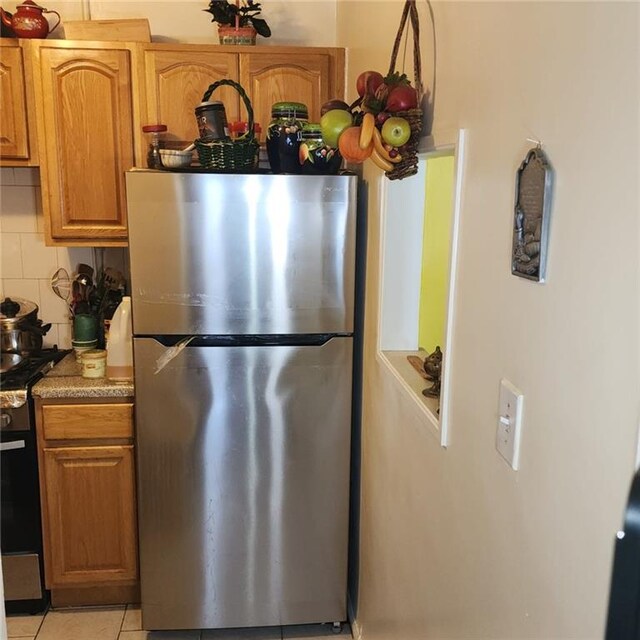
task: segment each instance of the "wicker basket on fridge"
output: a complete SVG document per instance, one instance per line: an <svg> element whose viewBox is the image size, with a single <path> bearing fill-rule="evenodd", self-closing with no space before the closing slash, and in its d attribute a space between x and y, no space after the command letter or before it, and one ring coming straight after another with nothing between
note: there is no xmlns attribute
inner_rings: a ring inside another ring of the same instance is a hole
<svg viewBox="0 0 640 640"><path fill-rule="evenodd" d="M240 84L230 79L224 79L211 84L203 96L202 102L207 102L215 90L222 86L230 86L236 89L244 103L248 116L248 132L234 140L222 140L210 142L205 142L199 139L194 142L201 166L206 168L223 172L242 172L254 170L257 166L258 159L259 143L255 138L254 125L254 115L251 103L246 93Z"/></svg>

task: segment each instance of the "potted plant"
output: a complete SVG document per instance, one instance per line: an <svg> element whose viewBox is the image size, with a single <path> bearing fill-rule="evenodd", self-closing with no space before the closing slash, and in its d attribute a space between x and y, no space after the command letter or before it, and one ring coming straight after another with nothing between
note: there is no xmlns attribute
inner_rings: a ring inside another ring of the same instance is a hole
<svg viewBox="0 0 640 640"><path fill-rule="evenodd" d="M256 34L266 37L270 37L271 31L265 20L259 16L261 11L261 5L253 0L236 0L232 3L228 0L210 0L208 9L203 10L212 14L212 21L219 24L219 34L220 44L255 44Z"/></svg>

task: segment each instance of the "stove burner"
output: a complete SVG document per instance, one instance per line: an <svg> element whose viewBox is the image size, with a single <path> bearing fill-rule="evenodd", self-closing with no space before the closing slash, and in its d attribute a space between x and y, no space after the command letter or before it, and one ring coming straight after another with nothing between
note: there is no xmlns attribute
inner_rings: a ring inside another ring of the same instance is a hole
<svg viewBox="0 0 640 640"><path fill-rule="evenodd" d="M25 390L43 376L45 372L62 359L71 351L69 350L60 350L56 347L52 348L44 349L35 354L26 356L16 365L5 372L0 373L0 391L6 391Z"/></svg>

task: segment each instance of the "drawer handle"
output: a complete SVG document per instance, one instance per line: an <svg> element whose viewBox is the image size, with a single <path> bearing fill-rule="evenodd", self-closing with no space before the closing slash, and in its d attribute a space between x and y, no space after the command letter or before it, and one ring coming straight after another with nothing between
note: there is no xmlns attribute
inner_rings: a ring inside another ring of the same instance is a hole
<svg viewBox="0 0 640 640"><path fill-rule="evenodd" d="M0 451L7 451L12 450L23 449L27 446L25 440L18 440L20 441L4 442L0 443Z"/></svg>

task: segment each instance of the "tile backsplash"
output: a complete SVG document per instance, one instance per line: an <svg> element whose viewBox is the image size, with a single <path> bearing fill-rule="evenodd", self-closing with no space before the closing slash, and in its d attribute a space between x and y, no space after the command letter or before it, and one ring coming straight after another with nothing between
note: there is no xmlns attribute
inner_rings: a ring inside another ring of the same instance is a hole
<svg viewBox="0 0 640 640"><path fill-rule="evenodd" d="M78 263L86 263L95 268L95 249L89 248L47 247L44 241L39 172L38 168L10 168L2 167L0 171L0 291L2 298L14 296L33 301L39 306L39 319L53 325L44 340L45 346L57 345L62 348L70 348L72 336L70 315L65 302L54 294L50 286L51 278L58 268L63 267L72 275ZM112 264L119 269L125 260L126 249L108 249L109 257L105 256L105 265Z"/></svg>

